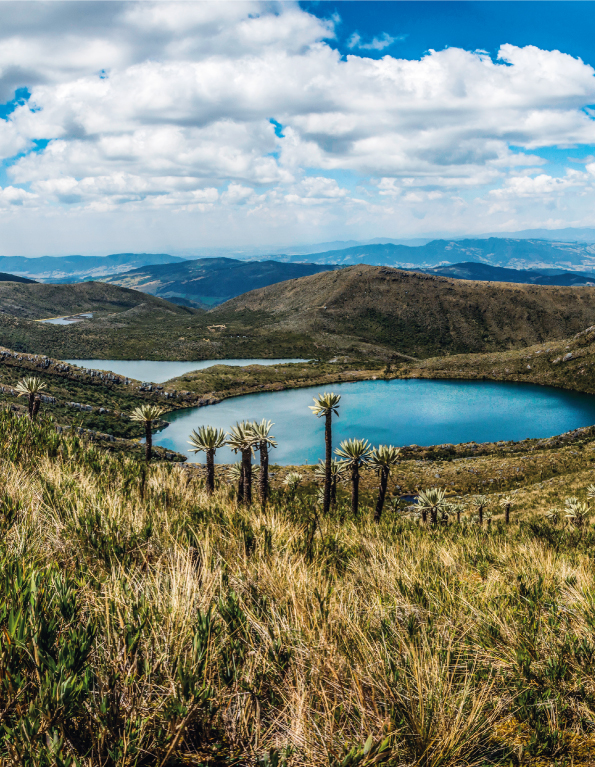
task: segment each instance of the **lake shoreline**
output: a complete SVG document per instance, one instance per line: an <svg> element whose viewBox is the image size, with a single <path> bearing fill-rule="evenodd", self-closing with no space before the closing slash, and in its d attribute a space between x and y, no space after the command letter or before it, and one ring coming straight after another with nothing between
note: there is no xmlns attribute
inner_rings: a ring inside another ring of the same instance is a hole
<svg viewBox="0 0 595 767"><path fill-rule="evenodd" d="M478 454L478 446L485 444L489 453L495 444L525 443L523 449L531 448L528 440L539 441L590 427L595 423L595 398L591 395L563 391L554 387L524 386L522 382L431 380L368 377L361 375L358 380L342 380L321 388L320 381L299 382L299 386L253 390L239 398L231 392L208 411L198 408L177 409L164 417L170 424L155 443L185 454L187 435L202 423L227 431L235 421L270 419L276 424L275 434L280 446L276 459L280 464L303 465L316 463L321 456L320 423L309 414L308 407L317 394L331 389L344 397L333 432L336 444L343 439L367 437L374 444L395 444L408 453L430 456L460 457ZM234 461L225 451L217 457L222 462ZM256 395L274 392L276 396L260 397Z"/></svg>

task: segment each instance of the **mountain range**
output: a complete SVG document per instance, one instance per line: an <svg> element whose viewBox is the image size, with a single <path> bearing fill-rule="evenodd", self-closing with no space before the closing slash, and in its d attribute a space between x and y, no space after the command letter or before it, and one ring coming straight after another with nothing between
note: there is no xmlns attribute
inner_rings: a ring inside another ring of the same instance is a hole
<svg viewBox="0 0 595 767"><path fill-rule="evenodd" d="M0 269L14 275L26 277L37 280L50 282L73 281L79 281L88 278L96 278L117 273L148 264L160 264L181 263L185 259L167 254L121 253L104 256L84 256L80 255L64 256L44 256L36 258L30 258L19 256L0 256Z"/></svg>
<svg viewBox="0 0 595 767"><path fill-rule="evenodd" d="M444 237L438 232L425 237L403 238L379 237L362 240L346 240L273 247L267 246L219 247L198 247L176 251L181 256L188 259L211 257L229 257L243 260L270 259L277 259L278 254L293 255L309 255L334 250L342 250L352 247L379 244L399 244L413 246L423 245L437 239L446 239L454 241L469 239L507 238L518 239L537 239L553 241L594 243L595 239L595 228L576 228L569 227L561 229L551 229L539 228L508 232L497 232Z"/></svg>
<svg viewBox="0 0 595 767"><path fill-rule="evenodd" d="M331 270L360 263L427 270L464 263L475 263L519 271L556 269L566 271L595 273L595 228L569 228L557 230L539 229L447 239L411 238L407 239L377 238L362 242L347 240L289 247L273 255L266 255L267 248L247 246L241 249L199 247L180 256L163 253L118 253L105 256L46 256L31 258L17 256L0 256L0 270L5 273L42 282L67 283L103 279L194 306L208 306L219 303L248 290L318 272L321 266ZM519 275L503 274L500 279L547 284L531 276L526 280ZM568 277L566 284L583 284ZM458 268L450 276L463 277ZM476 275L470 279L485 279Z"/></svg>
<svg viewBox="0 0 595 767"><path fill-rule="evenodd" d="M198 307L207 307L215 305L246 292L273 284L339 268L334 265L295 264L272 261L244 261L226 258L212 258L186 261L174 264L147 266L135 269L120 275L106 278L105 282L133 289L154 295L176 303Z"/></svg>
<svg viewBox="0 0 595 767"><path fill-rule="evenodd" d="M595 286L595 274L555 269L546 269L519 270L492 266L475 262L465 262L456 264L416 270L428 274L433 274L458 279L480 281L559 286Z"/></svg>
<svg viewBox="0 0 595 767"><path fill-rule="evenodd" d="M358 246L307 255L308 261L318 264L354 265L360 263L398 267L429 267L471 261L481 262L495 266L520 269L527 268L552 267L575 269L580 268L595 268L595 243L582 243L524 239L500 238L491 237L486 239L436 240L417 246L389 243ZM281 254L275 256L276 260L293 263L303 260L300 256Z"/></svg>

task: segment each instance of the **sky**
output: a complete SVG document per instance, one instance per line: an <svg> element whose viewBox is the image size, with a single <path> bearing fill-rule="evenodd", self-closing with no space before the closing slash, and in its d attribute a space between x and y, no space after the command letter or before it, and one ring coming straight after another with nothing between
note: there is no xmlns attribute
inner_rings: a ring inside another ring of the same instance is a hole
<svg viewBox="0 0 595 767"><path fill-rule="evenodd" d="M390 2L262 2L258 0L104 2L0 1L0 255L95 254L131 251L189 253L207 248L271 247L337 240L444 236L527 229L595 226L595 4L590 2Z"/></svg>

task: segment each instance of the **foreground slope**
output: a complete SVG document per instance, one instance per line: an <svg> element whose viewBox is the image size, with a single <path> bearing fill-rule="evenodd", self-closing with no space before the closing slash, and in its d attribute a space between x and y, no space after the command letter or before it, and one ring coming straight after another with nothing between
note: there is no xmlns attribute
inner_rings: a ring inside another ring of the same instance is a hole
<svg viewBox="0 0 595 767"><path fill-rule="evenodd" d="M132 270L116 277L106 278L106 282L132 288L171 300L181 299L208 306L215 305L246 292L280 282L326 271L336 269L335 265L294 264L271 261L244 261L228 258L206 258L193 261L185 261L178 264L148 266Z"/></svg>
<svg viewBox="0 0 595 767"><path fill-rule="evenodd" d="M347 493L340 487L338 508L324 516L316 511L318 489L309 483L293 492L273 490L266 515L257 504L244 509L218 468L219 487L212 498L188 469L117 459L69 435L57 434L52 423L24 419L6 411L0 414L3 480L2 495L0 657L4 702L0 757L3 764L52 765L272 765L298 767L418 767L592 765L594 752L593 525L564 525L544 518L547 509L571 494L585 501L592 473L569 465L564 477L537 483L538 516L517 524L527 514L526 495L515 493L511 524L503 524L495 485L487 485L495 518L478 523L473 498L466 498L460 524L453 509L443 525L422 525L402 510L387 508L379 524L372 523L373 498L363 498L358 514L352 514ZM587 464L595 455L591 442L572 450ZM551 457L538 446L520 466ZM440 463L426 462L433 486ZM465 460L447 463L464 473ZM499 477L500 458L491 469Z"/></svg>
<svg viewBox="0 0 595 767"><path fill-rule="evenodd" d="M286 330L320 337L321 341L330 336L348 341L373 344L414 356L426 356L430 354L489 351L526 346L547 339L561 339L580 331L595 321L595 289L588 287L556 287L463 281L386 268L361 265L279 284L245 294L208 313L212 316L248 311L266 313L269 333Z"/></svg>

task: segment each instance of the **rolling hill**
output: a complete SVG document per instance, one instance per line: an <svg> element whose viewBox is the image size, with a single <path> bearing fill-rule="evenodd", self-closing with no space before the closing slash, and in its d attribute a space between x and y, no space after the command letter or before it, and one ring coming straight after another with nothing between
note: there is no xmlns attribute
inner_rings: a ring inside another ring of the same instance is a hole
<svg viewBox="0 0 595 767"><path fill-rule="evenodd" d="M400 267L427 267L473 261L503 267L522 269L527 268L552 267L572 269L595 268L595 244L524 239L498 238L493 237L488 239L434 240L424 245L414 246L390 243L365 245L307 255L308 262L319 264L355 265L359 263ZM292 255L277 255L275 259L293 263L303 261L303 257Z"/></svg>
<svg viewBox="0 0 595 767"><path fill-rule="evenodd" d="M167 254L148 254L121 253L104 256L86 256L76 255L60 257L46 256L35 258L30 258L18 256L12 257L0 256L0 268L18 276L23 276L39 280L54 282L62 280L78 280L90 277L94 278L117 273L148 264L167 264L184 262L181 258Z"/></svg>
<svg viewBox="0 0 595 767"><path fill-rule="evenodd" d="M465 281L381 267L361 265L307 277L256 290L231 300L208 313L215 317L250 312L262 314L263 331L274 337L275 332L293 332L318 340L321 346L360 347L367 344L418 357L449 353L494 351L522 347L549 339L566 338L595 323L595 289L588 287L558 287Z"/></svg>
<svg viewBox="0 0 595 767"><path fill-rule="evenodd" d="M227 258L206 258L192 261L185 261L176 264L145 266L105 280L105 282L131 288L176 302L190 302L196 305L213 306L245 292L280 282L338 268L334 265L295 264L272 261L243 261Z"/></svg>
<svg viewBox="0 0 595 767"><path fill-rule="evenodd" d="M141 307L148 311L160 309L186 316L189 311L158 298L116 286L97 282L88 282L69 285L60 285L28 282L26 283L0 282L0 313L19 318L37 320L64 315L92 312L101 316L117 314L137 310Z"/></svg>
<svg viewBox="0 0 595 767"><path fill-rule="evenodd" d="M381 267L362 265L310 275L261 288L234 298L206 312L178 306L146 293L97 282L64 285L0 283L0 344L13 349L60 358L93 358L194 360L233 357L315 357L326 359L339 355L368 359L390 359L394 354L418 358L463 353L504 351L569 337L595 323L595 288L549 286L471 281ZM80 312L94 312L93 319L66 326L42 324L37 319Z"/></svg>

